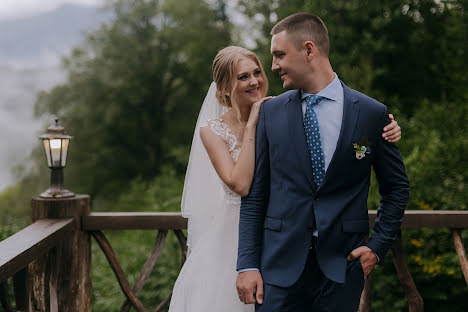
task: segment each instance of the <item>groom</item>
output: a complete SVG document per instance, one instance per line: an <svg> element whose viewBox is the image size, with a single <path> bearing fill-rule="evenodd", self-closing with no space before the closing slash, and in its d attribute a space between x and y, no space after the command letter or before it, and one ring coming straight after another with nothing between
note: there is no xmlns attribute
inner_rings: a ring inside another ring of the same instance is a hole
<svg viewBox="0 0 468 312"><path fill-rule="evenodd" d="M328 58L329 50L328 31L320 18L310 13L296 13L277 23L272 30L271 52L273 56L272 69L281 76L284 88L292 90L264 103L261 108L256 135L256 163L255 174L249 194L242 199L239 228L238 271L237 287L240 300L246 303L256 303L256 311L266 312L307 311L357 311L364 281L375 265L383 260L394 240L403 218L409 191L407 176L400 154L396 146L381 138L381 129L389 122L386 106L371 98L344 85L333 71ZM371 237L367 240L369 230L367 200L372 166L377 177L381 199L377 218Z"/></svg>

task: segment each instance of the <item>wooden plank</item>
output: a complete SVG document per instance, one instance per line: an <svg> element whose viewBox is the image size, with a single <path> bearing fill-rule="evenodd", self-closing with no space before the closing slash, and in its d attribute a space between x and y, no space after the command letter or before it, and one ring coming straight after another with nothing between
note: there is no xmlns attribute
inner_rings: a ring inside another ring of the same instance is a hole
<svg viewBox="0 0 468 312"><path fill-rule="evenodd" d="M180 230L187 229L187 219L182 217L181 213L173 212L125 212L111 213L91 213L90 215L82 217L82 226L83 230L91 231L102 230L143 230L147 229L176 230ZM402 228L468 228L468 211L455 211L413 210L406 210ZM368 214L371 228L374 225L377 212L376 210L369 210Z"/></svg>
<svg viewBox="0 0 468 312"><path fill-rule="evenodd" d="M373 283L371 274L370 276L369 274L365 280L364 287L364 288L361 295L359 308L358 312L371 312L372 296L372 283Z"/></svg>
<svg viewBox="0 0 468 312"><path fill-rule="evenodd" d="M134 295L138 296L143 287L146 282L164 249L167 234L167 230L162 230L158 232L155 244L151 253L149 257L145 263L138 279L133 289ZM132 303L127 299L121 306L120 312L128 312L132 306Z"/></svg>
<svg viewBox="0 0 468 312"><path fill-rule="evenodd" d="M43 219L38 221L6 239L0 242L0 282L14 275L15 273L24 268L31 262L66 238L68 233L71 233L75 227L73 218L68 218L64 219Z"/></svg>
<svg viewBox="0 0 468 312"><path fill-rule="evenodd" d="M468 287L468 261L466 255L465 249L461 238L460 231L457 229L452 229L454 244L462 271L466 282Z"/></svg>
<svg viewBox="0 0 468 312"><path fill-rule="evenodd" d="M28 266L28 281L29 301L32 312L51 312L50 305L50 275L47 273L51 271L47 269L49 262L49 254L53 252L54 247L46 253L38 257L32 262Z"/></svg>
<svg viewBox="0 0 468 312"><path fill-rule="evenodd" d="M102 232L98 231L93 231L91 233L98 243L101 249L104 253L113 271L124 294L131 303L137 312L145 312L145 308L134 292L130 285L116 256L110 244L105 236Z"/></svg>
<svg viewBox="0 0 468 312"><path fill-rule="evenodd" d="M162 312L165 307L169 304L172 296L172 290L171 293L157 306L153 312Z"/></svg>
<svg viewBox="0 0 468 312"><path fill-rule="evenodd" d="M117 213L91 213L90 215L82 217L82 226L83 230L91 231L102 230L133 230L156 229L164 230L177 229L187 229L187 219L182 217L181 213L163 212L134 212L130 213L126 212L121 212Z"/></svg>
<svg viewBox="0 0 468 312"><path fill-rule="evenodd" d="M398 236L393 245L391 249L393 254L393 260L394 264L398 277L406 295L408 302L410 312L424 312L424 303L422 297L421 297L413 279L407 263L405 255L401 238L401 231L400 229Z"/></svg>
<svg viewBox="0 0 468 312"><path fill-rule="evenodd" d="M406 210L402 228L468 228L468 211L438 210L437 211L431 210ZM374 224L377 212L376 210L369 210L369 219L371 228Z"/></svg>
<svg viewBox="0 0 468 312"><path fill-rule="evenodd" d="M0 283L0 302L2 307L5 312L14 312L14 311L10 303L8 289L8 281L6 280L1 282Z"/></svg>
<svg viewBox="0 0 468 312"><path fill-rule="evenodd" d="M181 267L182 267L186 260L187 256L187 239L181 230L173 230L176 235L178 240L181 247ZM171 293L157 306L153 312L162 312L170 302L172 295L172 290Z"/></svg>
<svg viewBox="0 0 468 312"><path fill-rule="evenodd" d="M181 230L174 230L174 232L176 235L178 240L181 247L181 267L182 267L186 260L188 253L187 239Z"/></svg>
<svg viewBox="0 0 468 312"><path fill-rule="evenodd" d="M28 311L29 305L29 296L28 273L28 268L26 267L16 273L13 278L14 290L16 305L16 312Z"/></svg>

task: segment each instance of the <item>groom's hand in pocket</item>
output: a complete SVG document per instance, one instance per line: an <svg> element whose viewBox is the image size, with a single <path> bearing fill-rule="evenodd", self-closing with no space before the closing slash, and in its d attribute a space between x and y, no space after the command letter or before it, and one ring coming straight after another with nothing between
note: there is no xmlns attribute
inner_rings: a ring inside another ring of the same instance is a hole
<svg viewBox="0 0 468 312"><path fill-rule="evenodd" d="M362 246L355 249L348 255L347 260L350 261L354 260L358 258L361 263L362 268L364 273L364 279L366 279L378 261L378 259L376 255L371 249L366 246Z"/></svg>
<svg viewBox="0 0 468 312"><path fill-rule="evenodd" d="M261 275L259 271L246 271L238 274L236 285L240 301L244 302L246 304L251 304L256 302L259 304L263 304L263 280Z"/></svg>

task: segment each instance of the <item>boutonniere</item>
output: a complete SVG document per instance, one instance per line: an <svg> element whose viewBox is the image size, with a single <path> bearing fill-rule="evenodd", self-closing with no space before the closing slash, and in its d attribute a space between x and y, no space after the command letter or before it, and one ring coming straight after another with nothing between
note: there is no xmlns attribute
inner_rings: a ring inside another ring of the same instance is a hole
<svg viewBox="0 0 468 312"><path fill-rule="evenodd" d="M362 137L359 143L353 143L353 146L356 154L356 158L359 160L363 159L366 155L370 153L370 149L368 141L367 136L363 136L365 137Z"/></svg>

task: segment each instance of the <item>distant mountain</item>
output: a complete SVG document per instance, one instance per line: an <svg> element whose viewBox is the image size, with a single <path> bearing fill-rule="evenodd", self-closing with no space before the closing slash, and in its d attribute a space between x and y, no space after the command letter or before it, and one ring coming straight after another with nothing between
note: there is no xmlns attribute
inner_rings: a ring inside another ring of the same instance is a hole
<svg viewBox="0 0 468 312"><path fill-rule="evenodd" d="M63 5L55 10L33 17L0 22L0 192L6 187L15 182L10 170L14 164L28 156L34 145L38 142L37 135L46 131L47 127L51 120L44 125L43 121L36 119L33 114L37 93L42 90L49 90L54 86L64 82L66 76L59 64L61 57L65 55L75 46L84 40L85 33L98 28L101 23L108 21L112 18L111 14L95 8L72 5Z"/></svg>
<svg viewBox="0 0 468 312"><path fill-rule="evenodd" d="M0 191L15 180L11 174L10 169L16 162L21 161L29 155L29 151L38 143L38 137L39 132L45 132L46 128L42 121L34 118L34 105L37 93L41 90L47 89L59 82L64 80L65 76L62 70L58 67L39 68L27 69L17 69L0 66L0 178Z"/></svg>
<svg viewBox="0 0 468 312"><path fill-rule="evenodd" d="M84 39L84 34L88 31L95 29L103 22L109 21L112 16L110 12L93 7L88 7L66 4L54 10L43 14L27 18L0 22L0 63L22 63L49 62L56 61L57 56L69 51L74 46Z"/></svg>

